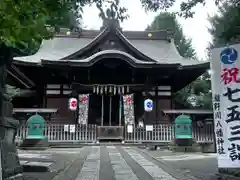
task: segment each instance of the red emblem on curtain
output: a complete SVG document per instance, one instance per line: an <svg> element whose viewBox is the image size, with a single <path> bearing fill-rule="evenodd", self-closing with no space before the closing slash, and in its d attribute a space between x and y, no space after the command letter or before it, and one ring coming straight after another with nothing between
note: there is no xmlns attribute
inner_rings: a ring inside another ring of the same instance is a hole
<svg viewBox="0 0 240 180"><path fill-rule="evenodd" d="M132 98L130 97L129 96L126 100L127 103L131 103L132 102Z"/></svg>
<svg viewBox="0 0 240 180"><path fill-rule="evenodd" d="M85 96L83 97L82 97L80 101L83 103L81 104L85 104L87 101L89 99Z"/></svg>

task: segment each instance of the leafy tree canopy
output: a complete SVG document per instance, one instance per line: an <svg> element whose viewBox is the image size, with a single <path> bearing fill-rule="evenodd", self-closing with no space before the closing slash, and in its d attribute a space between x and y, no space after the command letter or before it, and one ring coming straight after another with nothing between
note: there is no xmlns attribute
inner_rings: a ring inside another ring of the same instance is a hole
<svg viewBox="0 0 240 180"><path fill-rule="evenodd" d="M173 33L173 36L174 42L181 56L188 58L196 58L196 53L192 46L192 44L191 39L186 38L183 33L182 27L181 26L178 22L174 13L170 13L164 12L158 15L147 29L150 30L167 30Z"/></svg>
<svg viewBox="0 0 240 180"><path fill-rule="evenodd" d="M193 107L200 108L198 107L205 108L211 108L211 94L209 94L210 86L210 82L208 73L205 73L204 75L200 77L195 81L190 84L175 94L175 98L174 99L177 104L182 108L195 108ZM179 53L182 57L189 58L193 58L191 59L197 58L196 53L192 45L191 39L187 38L184 34L181 26L178 22L175 14L171 13L163 12L158 15L147 29L150 30L167 30L172 32L173 36L174 42Z"/></svg>
<svg viewBox="0 0 240 180"><path fill-rule="evenodd" d="M70 17L78 11L78 7L74 1L62 1L40 0L2 0L0 3L0 47L6 45L9 47L16 47L19 49L32 49L32 47L38 46L42 39L46 39L50 38L55 29L67 22L74 23L70 20L74 18ZM47 24L51 27L53 27L53 29L48 28Z"/></svg>
<svg viewBox="0 0 240 180"><path fill-rule="evenodd" d="M230 44L239 43L240 37L240 7L234 5L230 3L224 3L223 5L219 7L219 13L209 18L209 20L211 24L211 28L209 28L209 31L212 36L213 40L210 46L212 49L212 47L216 47L225 46L226 44Z"/></svg>
<svg viewBox="0 0 240 180"><path fill-rule="evenodd" d="M237 6L239 6L240 2L240 0L230 0L232 1L224 0L189 0L187 1L182 1L180 4L180 12L176 13L179 15L186 18L195 16L194 15L194 13L193 9L196 5L201 4L204 6L205 5L207 1L212 1L216 4L214 5L220 6L223 4L231 4L236 7ZM165 10L171 7L177 3L179 1L173 0L141 0L143 7L147 10L151 10L155 11L159 9L163 9Z"/></svg>

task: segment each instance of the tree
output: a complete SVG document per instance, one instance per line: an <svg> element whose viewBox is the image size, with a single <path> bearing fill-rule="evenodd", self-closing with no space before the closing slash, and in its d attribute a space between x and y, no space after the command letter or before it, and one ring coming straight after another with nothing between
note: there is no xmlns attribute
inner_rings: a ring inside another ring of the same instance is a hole
<svg viewBox="0 0 240 180"><path fill-rule="evenodd" d="M189 108L198 107L207 108L211 108L211 93L209 96L210 84L209 77L207 73L204 74L204 75L200 77L195 81L190 84L175 94L175 98L174 99L177 104L182 107ZM186 38L181 27L176 18L176 15L172 13L163 12L158 15L147 29L150 30L166 30L166 29L173 33L173 36L174 42L179 53L182 57L196 59L196 53L193 47L192 46L191 39Z"/></svg>
<svg viewBox="0 0 240 180"><path fill-rule="evenodd" d="M210 74L207 72L206 72L201 76L198 79L192 83L192 93L196 95L196 107L201 108L207 109L211 109L212 107L212 102L211 85Z"/></svg>
<svg viewBox="0 0 240 180"><path fill-rule="evenodd" d="M166 10L173 6L178 1L174 0L139 0L141 1L143 6L147 11L151 10L156 11L160 9L165 10ZM180 10L177 14L183 17L187 18L192 17L194 16L194 12L192 9L199 4L203 4L201 5L205 6L206 2L210 0L189 0L187 1L182 1L180 4ZM220 6L223 4L230 4L234 6L234 7L238 7L240 3L240 1L238 0L230 0L232 1L224 0L211 0L212 1L216 4L214 5Z"/></svg>
<svg viewBox="0 0 240 180"><path fill-rule="evenodd" d="M183 33L183 31L180 24L178 22L174 13L170 13L164 12L158 15L147 29L148 30L167 30L173 33L173 36L174 42L181 56L188 58L196 58L196 53L191 44L191 39L186 38Z"/></svg>
<svg viewBox="0 0 240 180"><path fill-rule="evenodd" d="M209 22L211 23L211 28L209 28L209 31L213 38L213 40L211 44L210 43L210 48L224 46L227 44L230 44L239 43L240 37L240 20L239 22L240 16L240 8L228 3L226 3L219 7L219 13L209 18Z"/></svg>

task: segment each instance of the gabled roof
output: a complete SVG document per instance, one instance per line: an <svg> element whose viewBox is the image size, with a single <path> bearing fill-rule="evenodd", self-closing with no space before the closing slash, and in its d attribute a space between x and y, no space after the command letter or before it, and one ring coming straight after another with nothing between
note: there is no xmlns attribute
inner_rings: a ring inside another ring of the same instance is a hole
<svg viewBox="0 0 240 180"><path fill-rule="evenodd" d="M84 37L78 38L80 37L69 37L57 36L53 38L48 40L43 40L43 41L37 53L33 55L29 56L17 57L14 58L14 61L20 61L28 63L39 64L41 64L41 60L43 59L54 60L58 60L63 59L68 56L73 54L84 48L90 43L96 39L98 38L98 36L94 38Z"/></svg>
<svg viewBox="0 0 240 180"><path fill-rule="evenodd" d="M166 65L170 65L182 67L199 66L209 67L209 62L202 62L195 60L181 57L176 48L173 41L171 40L170 35L167 31L147 32L149 31L121 31L120 27L116 26L116 23L109 19L108 25L101 28L101 31L91 30L82 30L79 32L73 32L69 35L65 35L68 30L64 29L52 39L48 40L43 40L42 44L38 52L32 56L18 57L14 57L14 63L23 63L35 65L57 64L62 65L71 64L77 66L85 65L88 63L89 65L94 63L94 59L104 58L103 55L109 56L109 54L115 53L116 56L127 57L129 63L138 64ZM84 57L83 59L77 59L75 57L83 54L97 44L106 39L109 33L115 33L117 38L131 51L138 55L138 59L129 53L119 49L114 49L104 50L99 53L94 54L88 57Z"/></svg>

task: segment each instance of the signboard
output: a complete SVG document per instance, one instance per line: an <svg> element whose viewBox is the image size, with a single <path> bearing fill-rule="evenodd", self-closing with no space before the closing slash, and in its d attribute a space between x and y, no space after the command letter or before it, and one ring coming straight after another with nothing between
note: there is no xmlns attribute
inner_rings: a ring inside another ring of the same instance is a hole
<svg viewBox="0 0 240 180"><path fill-rule="evenodd" d="M144 110L147 112L151 112L153 108L153 101L150 99L146 99L144 102Z"/></svg>
<svg viewBox="0 0 240 180"><path fill-rule="evenodd" d="M216 48L212 50L211 55L212 55L211 60L212 80L211 78L212 84L213 104L214 114L215 132L217 149L218 157L218 164L219 168L240 168L240 124L239 126L240 118L240 58L239 56L240 52L240 44L221 48Z"/></svg>
<svg viewBox="0 0 240 180"><path fill-rule="evenodd" d="M153 131L153 125L146 125L146 131Z"/></svg>
<svg viewBox="0 0 240 180"><path fill-rule="evenodd" d="M69 125L64 125L64 132L68 132L69 130Z"/></svg>
<svg viewBox="0 0 240 180"><path fill-rule="evenodd" d="M132 125L128 125L127 128L127 132L129 133L133 133L133 126Z"/></svg>
<svg viewBox="0 0 240 180"><path fill-rule="evenodd" d="M75 133L75 125L70 125L70 133Z"/></svg>
<svg viewBox="0 0 240 180"><path fill-rule="evenodd" d="M76 111L77 107L77 99L75 98L70 98L69 101L69 109L72 111Z"/></svg>

